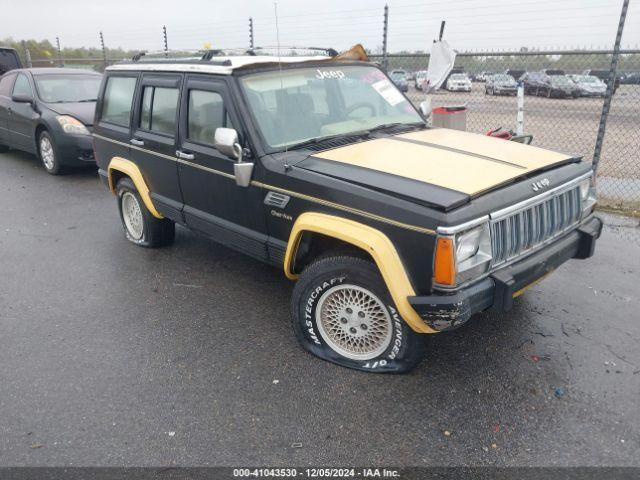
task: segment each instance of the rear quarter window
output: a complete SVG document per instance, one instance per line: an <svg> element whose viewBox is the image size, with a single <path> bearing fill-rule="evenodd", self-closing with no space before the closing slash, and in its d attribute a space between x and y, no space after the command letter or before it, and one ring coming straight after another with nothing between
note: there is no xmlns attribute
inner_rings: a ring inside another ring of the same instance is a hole
<svg viewBox="0 0 640 480"><path fill-rule="evenodd" d="M137 79L136 77L126 77L110 76L107 80L106 84L102 109L101 121L115 124L120 126L129 127L130 123L132 105Z"/></svg>

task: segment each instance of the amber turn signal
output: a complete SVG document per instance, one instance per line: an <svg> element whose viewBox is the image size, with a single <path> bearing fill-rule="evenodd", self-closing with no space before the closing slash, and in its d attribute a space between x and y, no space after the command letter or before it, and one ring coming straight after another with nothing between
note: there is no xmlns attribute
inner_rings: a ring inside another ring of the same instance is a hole
<svg viewBox="0 0 640 480"><path fill-rule="evenodd" d="M455 268L453 240L450 238L441 237L437 238L434 267L434 280L436 284L455 286Z"/></svg>

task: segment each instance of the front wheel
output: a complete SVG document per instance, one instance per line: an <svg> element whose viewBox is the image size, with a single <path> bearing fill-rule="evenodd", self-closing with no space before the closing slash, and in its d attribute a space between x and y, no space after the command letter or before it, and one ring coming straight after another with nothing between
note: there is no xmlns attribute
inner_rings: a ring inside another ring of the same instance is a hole
<svg viewBox="0 0 640 480"><path fill-rule="evenodd" d="M60 162L60 158L54 141L50 134L45 130L40 133L38 143L38 149L39 155L46 172L52 175L58 175L63 173L63 168Z"/></svg>
<svg viewBox="0 0 640 480"><path fill-rule="evenodd" d="M292 296L293 327L299 341L306 350L323 359L346 367L373 372L400 373L410 371L422 360L424 353L424 339L402 320L391 298L376 266L370 261L350 255L336 255L318 260L305 269L295 287Z"/></svg>
<svg viewBox="0 0 640 480"><path fill-rule="evenodd" d="M128 178L123 178L117 182L117 194L119 211L126 238L137 245L147 247L160 247L169 245L173 243L175 236L175 223L167 218L159 219L153 216L146 207L133 182Z"/></svg>

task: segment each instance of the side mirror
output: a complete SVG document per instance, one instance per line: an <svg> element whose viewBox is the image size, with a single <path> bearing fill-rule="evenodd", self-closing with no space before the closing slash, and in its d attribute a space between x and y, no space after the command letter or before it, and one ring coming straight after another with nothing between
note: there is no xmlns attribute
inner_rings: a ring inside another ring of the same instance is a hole
<svg viewBox="0 0 640 480"><path fill-rule="evenodd" d="M217 150L223 154L238 161L242 161L242 149L239 143L237 131L235 129L227 128L218 128L215 130L214 141L214 145Z"/></svg>
<svg viewBox="0 0 640 480"><path fill-rule="evenodd" d="M234 170L235 179L238 186L247 187L250 185L254 163L248 162L243 162L243 149L239 142L237 130L229 128L216 128L214 138L214 146L219 152L231 158L235 159Z"/></svg>
<svg viewBox="0 0 640 480"><path fill-rule="evenodd" d="M431 114L431 102L429 98L428 100L422 101L419 105L419 106L420 111L426 120Z"/></svg>
<svg viewBox="0 0 640 480"><path fill-rule="evenodd" d="M34 103L34 99L31 95L25 94L15 94L11 97L13 102L20 103L27 103L32 104Z"/></svg>

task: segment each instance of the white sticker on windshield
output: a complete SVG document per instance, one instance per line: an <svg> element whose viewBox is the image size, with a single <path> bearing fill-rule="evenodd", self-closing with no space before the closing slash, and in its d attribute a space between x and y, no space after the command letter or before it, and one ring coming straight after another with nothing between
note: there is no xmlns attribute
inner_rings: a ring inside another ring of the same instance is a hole
<svg viewBox="0 0 640 480"><path fill-rule="evenodd" d="M372 87L392 106L394 106L402 102L403 102L404 98L401 94L388 79L384 79L379 81L372 84Z"/></svg>

